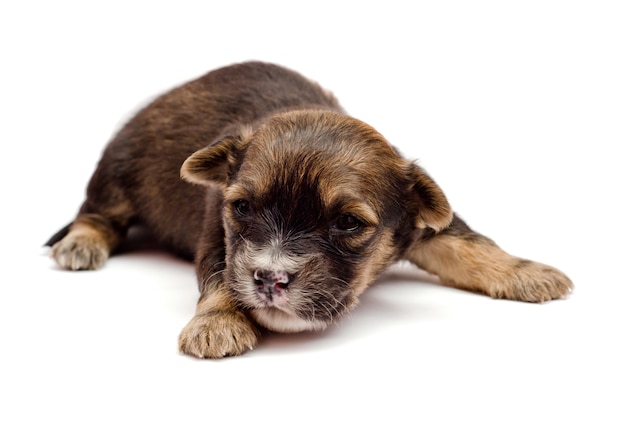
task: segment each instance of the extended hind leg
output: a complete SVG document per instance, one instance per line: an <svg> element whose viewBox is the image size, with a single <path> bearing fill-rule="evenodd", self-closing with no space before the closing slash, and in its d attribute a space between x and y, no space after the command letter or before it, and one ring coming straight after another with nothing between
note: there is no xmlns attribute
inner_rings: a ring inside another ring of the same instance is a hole
<svg viewBox="0 0 626 426"><path fill-rule="evenodd" d="M53 247L51 255L62 268L72 270L93 270L102 267L112 252L118 245L125 235L134 212L133 208L124 195L124 191L120 188L106 180L107 185L99 185L104 180L98 178L98 172L96 172L88 188L87 199L73 222L50 239L47 244Z"/></svg>
<svg viewBox="0 0 626 426"><path fill-rule="evenodd" d="M455 216L451 226L438 234L432 234L414 242L405 257L427 271L439 276L442 282L455 287L480 292L495 298L503 298L531 302L541 302L566 296L571 292L573 285L569 278L555 268L547 265L513 256L504 251L488 238L470 229L462 220Z"/></svg>

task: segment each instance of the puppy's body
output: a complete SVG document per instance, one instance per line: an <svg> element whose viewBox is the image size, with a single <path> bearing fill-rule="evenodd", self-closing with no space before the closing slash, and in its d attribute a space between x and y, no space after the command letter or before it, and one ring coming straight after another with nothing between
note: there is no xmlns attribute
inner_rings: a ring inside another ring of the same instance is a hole
<svg viewBox="0 0 626 426"><path fill-rule="evenodd" d="M332 95L297 73L265 63L245 63L216 70L157 99L133 118L108 145L89 184L86 199L74 221L51 239L52 255L62 267L74 270L100 268L125 235L132 223L143 223L168 248L195 261L201 294L196 314L180 335L180 351L199 357L219 357L238 354L256 345L259 325L271 330L287 332L325 328L355 306L359 296L389 264L404 258L435 274L449 284L498 297L535 302L561 297L571 291L571 281L555 268L510 256L488 239L476 233L454 215L442 191L422 169L400 157L388 142L370 126L346 115Z"/></svg>

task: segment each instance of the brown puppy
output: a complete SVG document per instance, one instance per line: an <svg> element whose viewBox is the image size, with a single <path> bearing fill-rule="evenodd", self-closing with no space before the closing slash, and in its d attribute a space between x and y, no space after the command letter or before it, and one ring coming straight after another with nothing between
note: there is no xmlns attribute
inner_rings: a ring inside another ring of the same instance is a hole
<svg viewBox="0 0 626 426"><path fill-rule="evenodd" d="M569 294L573 283L563 274L552 267L511 256L455 216L442 191L422 169L399 156L392 146L372 127L345 114L332 95L298 74L274 65L253 62L219 69L163 95L129 121L109 144L89 184L86 199L74 221L51 238L52 255L61 267L73 270L100 268L134 223L143 223L168 248L195 261L201 294L195 315L179 336L180 351L204 359L239 354L257 345L259 327L281 332L324 329L356 305L359 295L392 263L405 258L451 285L496 297L539 303Z"/></svg>

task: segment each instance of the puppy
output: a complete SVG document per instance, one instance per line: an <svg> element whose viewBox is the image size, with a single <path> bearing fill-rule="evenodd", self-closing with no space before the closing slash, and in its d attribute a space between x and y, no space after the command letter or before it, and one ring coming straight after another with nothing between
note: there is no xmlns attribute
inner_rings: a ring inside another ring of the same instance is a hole
<svg viewBox="0 0 626 426"><path fill-rule="evenodd" d="M131 119L109 143L89 183L86 198L75 219L48 241L53 259L65 270L99 269L124 238L131 224L144 224L161 243L174 252L195 262L200 292L196 313L179 336L179 351L200 358L216 358L240 354L257 346L261 328L284 333L324 329L356 306L360 295L387 266L404 259L439 277L443 283L495 297L530 302L542 302L567 295L574 286L558 269L507 254L489 239L470 229L452 210L442 190L420 167L405 159L374 128L346 114L332 94L297 73L275 65L252 62L221 68L163 95Z"/></svg>

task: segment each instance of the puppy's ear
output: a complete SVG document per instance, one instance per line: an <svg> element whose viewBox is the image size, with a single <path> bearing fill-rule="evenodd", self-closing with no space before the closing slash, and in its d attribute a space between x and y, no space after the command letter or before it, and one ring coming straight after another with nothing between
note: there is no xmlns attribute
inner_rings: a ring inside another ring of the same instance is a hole
<svg viewBox="0 0 626 426"><path fill-rule="evenodd" d="M242 146L242 138L237 136L228 136L209 146L199 150L186 159L181 168L180 174L183 179L189 182L206 186L215 184L224 187L228 184L229 176L236 172L241 154Z"/></svg>
<svg viewBox="0 0 626 426"><path fill-rule="evenodd" d="M415 225L419 228L431 228L437 232L442 230L449 226L453 218L453 211L446 197L441 189L421 168L414 164L410 164L409 176L412 183L410 196L412 207L411 211L416 212Z"/></svg>

